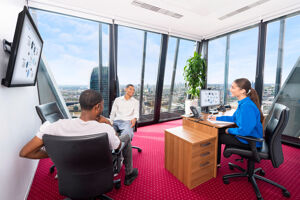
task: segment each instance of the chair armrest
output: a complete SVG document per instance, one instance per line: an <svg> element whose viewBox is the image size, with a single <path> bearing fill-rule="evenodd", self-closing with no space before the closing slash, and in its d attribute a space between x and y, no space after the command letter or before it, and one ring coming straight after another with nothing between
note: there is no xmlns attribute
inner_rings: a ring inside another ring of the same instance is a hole
<svg viewBox="0 0 300 200"><path fill-rule="evenodd" d="M112 154L115 155L121 154L119 153L124 149L125 143L123 142L122 141L121 146L119 149L112 150Z"/></svg>
<svg viewBox="0 0 300 200"><path fill-rule="evenodd" d="M237 137L247 140L248 142L251 141L259 142L263 142L265 140L262 138L257 138L246 136L234 135Z"/></svg>
<svg viewBox="0 0 300 200"><path fill-rule="evenodd" d="M236 135L236 137L244 139L248 142L251 150L253 154L253 159L254 157L255 161L260 162L261 159L259 155L258 154L256 144L256 142L262 142L265 140L261 138L257 138L246 136L242 136Z"/></svg>

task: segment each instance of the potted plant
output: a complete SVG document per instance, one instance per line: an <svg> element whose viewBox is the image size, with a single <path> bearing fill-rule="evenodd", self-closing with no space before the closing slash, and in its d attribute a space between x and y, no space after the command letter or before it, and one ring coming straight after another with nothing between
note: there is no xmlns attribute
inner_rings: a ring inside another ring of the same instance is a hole
<svg viewBox="0 0 300 200"><path fill-rule="evenodd" d="M185 85L187 89L188 98L186 99L185 106L185 114L191 114L190 106L192 106L192 105L197 107L198 103L198 98L200 93L200 89L205 87L206 81L207 64L204 58L200 58L202 56L195 51L194 56L189 58L187 61L186 65L184 68L184 80L186 81Z"/></svg>

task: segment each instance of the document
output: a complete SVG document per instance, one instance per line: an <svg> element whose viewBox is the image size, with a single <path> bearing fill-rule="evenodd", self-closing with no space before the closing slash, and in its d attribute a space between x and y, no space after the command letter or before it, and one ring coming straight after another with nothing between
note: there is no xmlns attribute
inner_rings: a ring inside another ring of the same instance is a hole
<svg viewBox="0 0 300 200"><path fill-rule="evenodd" d="M234 122L218 121L214 121L209 119L206 120L209 122L215 124L234 124Z"/></svg>

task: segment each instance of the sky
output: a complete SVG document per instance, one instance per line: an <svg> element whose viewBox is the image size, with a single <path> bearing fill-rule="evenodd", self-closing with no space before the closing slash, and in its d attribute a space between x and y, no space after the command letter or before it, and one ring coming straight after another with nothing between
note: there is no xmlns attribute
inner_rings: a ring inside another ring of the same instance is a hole
<svg viewBox="0 0 300 200"><path fill-rule="evenodd" d="M246 77L251 81L255 81L256 60L257 54L258 32L258 26L250 29L230 35L229 66L229 74L228 81L229 85L235 78ZM287 18L286 21L283 52L282 79L281 83L283 84L300 55L300 36L300 15ZM225 54L226 50L226 36L209 41L208 54L208 84L223 84L224 82ZM280 22L276 21L268 24L267 29L266 48L265 61L264 82L267 84L275 84L277 61L279 38L279 30Z"/></svg>
<svg viewBox="0 0 300 200"><path fill-rule="evenodd" d="M43 55L44 55L56 80L59 85L89 85L90 75L94 67L98 66L99 60L99 25L100 23L88 20L37 10L32 10L33 15L37 22L38 28L44 41ZM131 83L136 85L141 83L141 72L144 36L144 31L122 26L118 27L118 75L120 84L126 84ZM144 85L155 85L157 78L159 59L161 44L161 34L151 32L147 32L145 70ZM195 42L181 39L181 44L179 50L178 63L176 78L176 82L183 82L182 75L186 60L193 55L195 48ZM107 24L102 24L102 60L103 66L108 66L109 58L109 28ZM173 37L172 41L175 40L175 45L170 42L169 48L169 52L174 54L175 50L176 41ZM167 61L173 68L174 57L167 55ZM171 79L170 74L166 73L166 79Z"/></svg>
<svg viewBox="0 0 300 200"><path fill-rule="evenodd" d="M90 77L93 68L99 65L99 27L101 24L102 30L102 65L108 66L109 56L109 25L92 21L38 10L34 10L33 15L37 20L38 28L44 41L43 55L44 55L56 80L59 85L89 85ZM144 31L122 26L118 27L118 75L120 84L124 84L131 83L136 85L141 83L141 72L144 37ZM230 35L229 70L229 75L228 80L230 84L235 78L246 77L251 81L255 81L256 59L257 53L258 27L253 28ZM300 54L300 14L298 16L287 18L284 45L284 51L282 84L288 75ZM209 41L208 54L208 84L224 84L224 74L226 43L226 37L222 37L217 39ZM149 32L147 32L145 69L144 86L156 84L159 60L159 56L161 45L161 34ZM268 24L267 31L266 53L265 64L265 83L274 83L276 71L278 50L279 22L276 21ZM180 43L176 73L175 84L184 83L183 76L183 68L188 58L193 55L196 44L194 41L180 39ZM170 37L168 45L164 87L169 87L173 71L174 60L176 44L176 38Z"/></svg>

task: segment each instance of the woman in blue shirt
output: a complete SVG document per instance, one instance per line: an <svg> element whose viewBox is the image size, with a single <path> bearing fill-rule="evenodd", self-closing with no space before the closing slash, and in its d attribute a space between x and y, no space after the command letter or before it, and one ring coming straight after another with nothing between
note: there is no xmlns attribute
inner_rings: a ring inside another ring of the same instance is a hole
<svg viewBox="0 0 300 200"><path fill-rule="evenodd" d="M219 134L219 148L223 144L230 146L234 146L248 149L250 148L247 141L239 138L235 137L235 135L247 136L251 136L257 138L263 138L263 126L262 128L263 115L260 109L260 105L259 100L257 93L255 89L251 88L251 84L249 80L245 78L241 78L235 80L232 84L230 89L232 96L238 97L238 107L233 116L222 116L218 117L214 116L209 116L209 119L214 120L233 122L237 125L237 128L227 128L225 131L226 134ZM262 143L257 142L256 146L261 147ZM218 159L218 164L220 163ZM220 156L217 157L220 158Z"/></svg>

